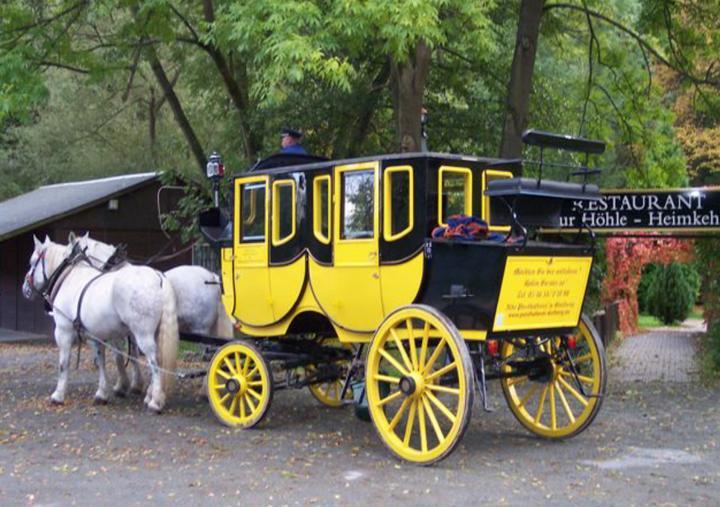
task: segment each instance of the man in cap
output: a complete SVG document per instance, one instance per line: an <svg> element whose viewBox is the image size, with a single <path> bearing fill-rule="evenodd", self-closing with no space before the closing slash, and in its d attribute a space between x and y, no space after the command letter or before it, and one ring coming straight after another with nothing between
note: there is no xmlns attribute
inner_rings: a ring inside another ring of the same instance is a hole
<svg viewBox="0 0 720 507"><path fill-rule="evenodd" d="M281 153L290 154L308 154L301 144L303 134L296 130L289 128L282 128L281 133L282 140L281 143L282 147L280 151Z"/></svg>

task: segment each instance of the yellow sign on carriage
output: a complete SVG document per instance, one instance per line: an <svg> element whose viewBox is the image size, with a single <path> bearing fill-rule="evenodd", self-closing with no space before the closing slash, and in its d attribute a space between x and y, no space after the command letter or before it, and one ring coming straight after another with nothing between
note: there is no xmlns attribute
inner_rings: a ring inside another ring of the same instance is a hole
<svg viewBox="0 0 720 507"><path fill-rule="evenodd" d="M577 325L582 307L586 288L592 263L592 257L516 256L507 258L494 322L493 331L509 331L535 329L570 327Z"/></svg>

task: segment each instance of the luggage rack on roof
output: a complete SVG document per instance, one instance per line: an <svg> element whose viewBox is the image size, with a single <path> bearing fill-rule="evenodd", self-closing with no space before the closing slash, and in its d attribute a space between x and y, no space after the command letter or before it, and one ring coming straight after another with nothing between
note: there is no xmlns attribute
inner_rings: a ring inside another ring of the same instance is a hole
<svg viewBox="0 0 720 507"><path fill-rule="evenodd" d="M560 224L560 216L563 202L568 200L579 201L596 201L601 199L598 186L588 182L589 177L600 173L601 169L590 169L588 166L589 154L602 154L606 148L603 142L565 135L554 134L530 129L523 134L523 143L541 148L539 160L523 160L523 164L533 164L539 167L537 178L519 178L501 179L490 181L484 194L494 200L502 202L504 206L495 206L493 221L510 224L511 228L508 238L517 233L522 234L524 246L527 240L527 226L558 228ZM564 164L543 161L544 148L548 148L585 153L585 159L582 165ZM582 183L552 181L542 179L544 165L573 169L568 175L567 181L572 177L582 176ZM594 234L591 228L580 219L580 230L587 229L594 240Z"/></svg>

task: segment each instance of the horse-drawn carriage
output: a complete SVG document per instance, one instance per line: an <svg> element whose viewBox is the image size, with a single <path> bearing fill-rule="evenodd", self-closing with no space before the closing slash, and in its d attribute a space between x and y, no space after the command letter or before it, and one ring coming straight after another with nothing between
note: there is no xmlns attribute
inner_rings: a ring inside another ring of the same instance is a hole
<svg viewBox="0 0 720 507"><path fill-rule="evenodd" d="M264 418L276 389L309 387L318 400L332 407L352 402L352 390L366 397L370 415L382 441L397 457L426 465L446 457L459 441L469 421L476 389L487 409L486 380L498 379L511 412L527 430L543 437L558 439L576 435L590 425L601 405L606 379L603 344L582 310L593 257L592 234L577 235L577 242L540 240L542 228L557 227L562 200L599 200L598 187L587 183L588 167L580 167L581 183L558 182L537 178L515 178L512 173L523 161L428 153L391 155L339 161L288 161L283 167L256 169L234 177L230 209L213 208L199 216L202 233L220 251L223 304L244 338L219 347L208 368L208 396L213 412L224 425L251 428ZM589 153L601 153L603 143L531 131L525 140L535 145Z"/></svg>

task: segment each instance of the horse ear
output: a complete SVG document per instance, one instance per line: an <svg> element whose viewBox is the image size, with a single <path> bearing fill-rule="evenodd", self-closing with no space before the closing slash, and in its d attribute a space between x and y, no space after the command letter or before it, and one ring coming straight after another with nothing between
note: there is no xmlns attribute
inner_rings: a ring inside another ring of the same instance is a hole
<svg viewBox="0 0 720 507"><path fill-rule="evenodd" d="M70 231L70 232L68 235L68 243L70 244L75 242L76 238L74 231Z"/></svg>
<svg viewBox="0 0 720 507"><path fill-rule="evenodd" d="M34 248L36 251L42 248L43 245L37 237L33 234Z"/></svg>
<svg viewBox="0 0 720 507"><path fill-rule="evenodd" d="M89 238L89 231L87 231L83 237L83 239L88 240Z"/></svg>
<svg viewBox="0 0 720 507"><path fill-rule="evenodd" d="M49 245L51 242L51 238L50 240L49 235L46 234L43 244L44 245Z"/></svg>

